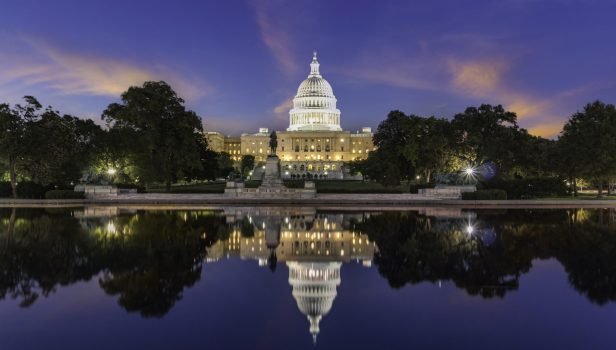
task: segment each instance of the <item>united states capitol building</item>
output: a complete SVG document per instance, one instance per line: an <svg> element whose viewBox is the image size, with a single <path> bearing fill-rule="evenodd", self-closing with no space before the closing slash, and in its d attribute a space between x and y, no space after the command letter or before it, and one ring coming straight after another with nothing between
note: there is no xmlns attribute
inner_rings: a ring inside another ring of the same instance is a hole
<svg viewBox="0 0 616 350"><path fill-rule="evenodd" d="M310 67L310 75L300 84L293 101L293 107L289 112L289 127L284 131L276 131L278 139L277 154L281 161L282 173L283 178L302 178L308 176L314 178L342 179L349 176L344 167L345 163L354 160L365 159L369 151L373 150L372 131L368 126L357 132L344 131L341 126L341 112L337 107L337 100L329 83L320 73L320 67L315 51ZM239 162L243 155L254 155L256 163L264 162L269 152L269 143L270 129L261 127L256 134L244 133L239 137L226 136L218 132L211 131L205 132L211 149L218 152L228 152L234 161Z"/></svg>

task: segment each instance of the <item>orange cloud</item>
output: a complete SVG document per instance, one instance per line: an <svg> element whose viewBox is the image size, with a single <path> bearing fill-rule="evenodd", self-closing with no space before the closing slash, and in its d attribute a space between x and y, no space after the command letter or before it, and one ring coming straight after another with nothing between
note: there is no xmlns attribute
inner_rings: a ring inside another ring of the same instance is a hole
<svg viewBox="0 0 616 350"><path fill-rule="evenodd" d="M545 114L552 104L550 101L535 99L529 97L519 96L510 97L511 95L505 97L506 100L505 105L506 109L512 111L516 113L519 119L523 119L528 117L545 116Z"/></svg>
<svg viewBox="0 0 616 350"><path fill-rule="evenodd" d="M273 19L269 10L269 2L264 0L254 2L256 13L257 24L259 29L262 40L272 53L286 74L292 74L298 70L297 61L294 56L291 49L291 40L287 32L278 26Z"/></svg>
<svg viewBox="0 0 616 350"><path fill-rule="evenodd" d="M41 85L52 89L64 94L89 95L101 95L118 96L130 86L139 85L148 80L167 80L180 95L188 99L195 99L205 95L213 89L205 82L195 83L165 69L150 69L116 59L101 57L80 55L68 52L64 52L32 40L25 40L31 47L31 52L27 55L6 55L5 64L0 67L0 86L4 85L17 84L28 86Z"/></svg>
<svg viewBox="0 0 616 350"><path fill-rule="evenodd" d="M548 138L553 138L559 135L563 128L564 122L554 122L556 123L542 124L536 125L528 129L528 132L533 135L540 136Z"/></svg>

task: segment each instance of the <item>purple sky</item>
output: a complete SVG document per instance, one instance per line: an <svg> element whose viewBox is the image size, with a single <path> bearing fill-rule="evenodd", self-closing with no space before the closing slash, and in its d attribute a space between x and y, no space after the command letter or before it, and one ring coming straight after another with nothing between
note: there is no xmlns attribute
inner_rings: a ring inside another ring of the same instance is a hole
<svg viewBox="0 0 616 350"><path fill-rule="evenodd" d="M536 134L553 137L570 115L594 99L616 104L616 0L386 1L311 0L275 1L223 0L218 1L4 0L0 9L0 101L15 103L26 93L66 113L99 120L102 110L130 86L149 80L167 80L201 117L208 129L231 134L256 131L257 126L286 129L291 99L301 81L307 76L313 49L318 51L322 74L333 86L342 114L343 129L356 130L363 126L376 126L392 108L420 115L450 117L466 107L482 103L501 104L518 113L520 124Z"/></svg>

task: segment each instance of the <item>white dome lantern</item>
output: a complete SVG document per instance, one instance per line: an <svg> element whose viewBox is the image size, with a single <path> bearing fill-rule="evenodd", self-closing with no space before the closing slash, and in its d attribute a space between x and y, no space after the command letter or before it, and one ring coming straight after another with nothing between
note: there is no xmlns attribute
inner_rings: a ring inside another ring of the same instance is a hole
<svg viewBox="0 0 616 350"><path fill-rule="evenodd" d="M293 107L290 111L290 124L287 131L310 131L314 130L325 131L341 131L340 122L340 110L336 108L336 101L331 85L321 76L316 52L314 52L313 59L310 65L311 69L309 76L300 84L296 95L293 101Z"/></svg>

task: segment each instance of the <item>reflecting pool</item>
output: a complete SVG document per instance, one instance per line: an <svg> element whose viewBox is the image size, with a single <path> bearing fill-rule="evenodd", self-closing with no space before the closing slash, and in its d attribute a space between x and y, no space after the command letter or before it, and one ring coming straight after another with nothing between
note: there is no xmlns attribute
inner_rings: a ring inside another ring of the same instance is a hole
<svg viewBox="0 0 616 350"><path fill-rule="evenodd" d="M110 207L40 209L0 208L0 349L204 349L428 349L548 349L616 349L616 211L612 209L478 210L431 208L414 211L369 211L358 209L323 210L307 207L232 207L216 209L156 210Z"/></svg>

